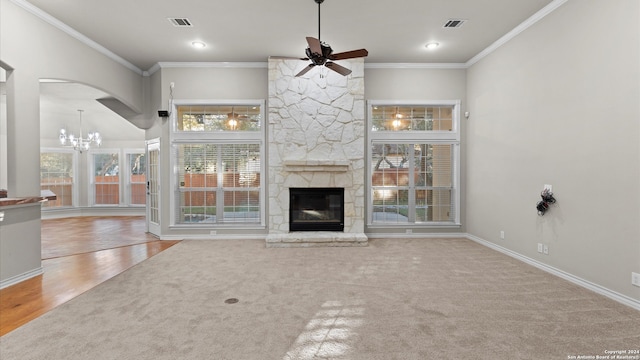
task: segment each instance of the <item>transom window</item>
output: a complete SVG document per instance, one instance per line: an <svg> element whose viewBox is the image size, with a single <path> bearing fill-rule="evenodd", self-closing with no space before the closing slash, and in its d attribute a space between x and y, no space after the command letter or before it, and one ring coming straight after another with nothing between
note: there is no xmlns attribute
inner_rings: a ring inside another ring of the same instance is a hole
<svg viewBox="0 0 640 360"><path fill-rule="evenodd" d="M374 131L453 131L453 106L434 106L430 105L422 106L374 106L371 112L372 125L371 130Z"/></svg>
<svg viewBox="0 0 640 360"><path fill-rule="evenodd" d="M188 132L238 131L259 131L261 127L262 117L260 106L252 105L186 105L178 107L178 111L176 127L177 131Z"/></svg>
<svg viewBox="0 0 640 360"><path fill-rule="evenodd" d="M369 175L370 189L368 219L369 225L459 225L459 101L452 101L436 104L403 104L391 102L387 103L371 101L368 108L370 123Z"/></svg>

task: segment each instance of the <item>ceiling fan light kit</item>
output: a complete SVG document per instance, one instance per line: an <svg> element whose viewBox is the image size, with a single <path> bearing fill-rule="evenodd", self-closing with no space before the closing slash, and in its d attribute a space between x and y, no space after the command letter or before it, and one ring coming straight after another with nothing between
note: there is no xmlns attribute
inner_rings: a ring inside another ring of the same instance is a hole
<svg viewBox="0 0 640 360"><path fill-rule="evenodd" d="M349 75L352 71L334 62L337 60L343 60L362 57L366 57L369 52L365 49L354 50L333 54L333 50L329 44L320 41L320 26L321 22L320 11L320 6L325 0L314 0L318 5L318 38L306 37L308 47L305 51L306 57L302 58L282 57L275 57L273 58L288 59L310 60L311 63L294 76L298 77L303 75L316 66L324 66L344 76Z"/></svg>

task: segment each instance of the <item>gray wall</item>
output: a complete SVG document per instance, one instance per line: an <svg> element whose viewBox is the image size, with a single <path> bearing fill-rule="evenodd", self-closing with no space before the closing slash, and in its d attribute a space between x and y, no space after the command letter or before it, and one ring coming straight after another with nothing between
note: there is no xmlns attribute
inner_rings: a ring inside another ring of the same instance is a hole
<svg viewBox="0 0 640 360"><path fill-rule="evenodd" d="M640 300L640 288L631 285L631 271L640 272L640 100L639 2L635 0L600 0L568 2L468 70L468 105L471 116L467 123L466 208L468 233L629 297ZM535 207L544 184L551 184L558 202L543 217L537 216ZM537 253L538 242L549 246L549 255ZM505 231L505 240L500 239L500 230Z"/></svg>
<svg viewBox="0 0 640 360"><path fill-rule="evenodd" d="M152 83L160 86L161 101L157 105L166 110L170 99L170 84L174 83L173 99L178 101L199 100L264 100L268 98L268 73L265 62L264 67L182 67L162 67L158 75L153 73ZM170 188L172 172L165 169L170 169L170 121L165 121L148 131L147 139L160 137L161 169L161 230L163 239L184 236L209 236L210 228L193 229L177 228L170 229L170 200L174 195L174 190ZM266 229L243 229L242 234L256 234L264 236ZM238 230L216 229L218 235L238 233ZM152 94L158 94L157 89L153 89Z"/></svg>
<svg viewBox="0 0 640 360"><path fill-rule="evenodd" d="M18 282L42 273L41 260L40 215L40 203L32 203L20 205L0 207L3 217L0 221L0 288L6 287Z"/></svg>
<svg viewBox="0 0 640 360"><path fill-rule="evenodd" d="M92 86L114 96L135 110L142 111L144 105L142 76L107 57L34 16L10 1L0 0L0 64L8 70L7 77L7 148L6 159L7 167L6 171L7 185L10 196L33 196L39 194L39 158L40 148L39 139L32 136L39 133L39 117L40 79L58 79L72 81Z"/></svg>

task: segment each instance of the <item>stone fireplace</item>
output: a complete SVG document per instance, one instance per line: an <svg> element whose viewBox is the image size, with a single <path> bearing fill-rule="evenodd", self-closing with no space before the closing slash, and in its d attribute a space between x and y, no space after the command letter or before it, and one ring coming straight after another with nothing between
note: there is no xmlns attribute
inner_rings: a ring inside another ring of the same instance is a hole
<svg viewBox="0 0 640 360"><path fill-rule="evenodd" d="M268 140L268 164L269 168L268 183L268 225L269 233L266 240L268 247L315 246L367 246L367 238L364 231L365 183L365 137L364 62L361 58L340 63L353 71L349 76L343 76L323 67L317 67L302 77L296 78L295 74L307 63L295 60L269 59ZM315 229L303 231L290 231L290 189L300 189L343 188L343 230L319 231Z"/></svg>

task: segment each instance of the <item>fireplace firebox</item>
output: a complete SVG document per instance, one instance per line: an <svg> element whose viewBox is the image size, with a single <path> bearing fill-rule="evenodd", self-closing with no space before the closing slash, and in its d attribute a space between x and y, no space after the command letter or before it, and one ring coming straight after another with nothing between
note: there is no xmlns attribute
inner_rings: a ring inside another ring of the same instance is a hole
<svg viewBox="0 0 640 360"><path fill-rule="evenodd" d="M344 231L344 188L290 188L290 200L289 223L290 231Z"/></svg>

